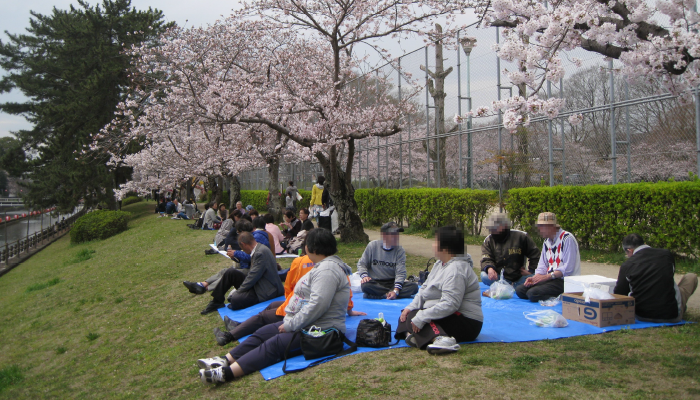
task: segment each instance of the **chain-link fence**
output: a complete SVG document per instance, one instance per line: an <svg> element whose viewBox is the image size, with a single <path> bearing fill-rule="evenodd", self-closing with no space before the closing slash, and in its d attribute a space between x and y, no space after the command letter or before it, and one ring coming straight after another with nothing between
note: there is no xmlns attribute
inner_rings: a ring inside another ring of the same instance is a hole
<svg viewBox="0 0 700 400"><path fill-rule="evenodd" d="M512 133L502 127L500 115L480 119L474 118L459 124L453 123L453 116L519 93L519 88L511 85L504 72L518 67L498 59L491 45L500 41L498 28L471 31L456 38L462 45L441 50L433 44L412 52L369 73L386 79L394 97L404 99L410 95L417 111L402 120L403 132L387 138L369 138L357 142L353 174L354 188L383 187L387 188L436 187L497 189L547 185L611 184L629 182L688 179L690 173L699 174L700 130L698 93L695 103L685 104L669 94L660 94L659 86L647 83L629 83L619 72L619 63L581 49L563 55L567 76L556 84L547 84L538 95L542 98L557 97L566 99L566 106L555 120L540 118ZM303 189L309 189L320 169L317 164L309 163L293 165L282 162L280 170L280 182L293 180ZM245 172L241 177L243 189L266 189L267 170ZM573 114L583 114L583 122L572 126L567 119ZM567 60L581 59L580 67Z"/></svg>

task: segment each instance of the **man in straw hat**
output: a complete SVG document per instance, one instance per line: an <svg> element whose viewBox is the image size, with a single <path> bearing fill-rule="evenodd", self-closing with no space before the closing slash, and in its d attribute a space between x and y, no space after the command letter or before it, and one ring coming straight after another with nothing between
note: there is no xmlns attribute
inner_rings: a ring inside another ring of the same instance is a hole
<svg viewBox="0 0 700 400"><path fill-rule="evenodd" d="M506 213L493 213L486 222L490 233L485 239L482 245L481 272L481 281L488 286L500 279L500 275L503 270L504 279L515 287L522 285L526 279L534 274L540 257L540 251L530 236L522 231L511 229L511 223ZM528 262L527 268L525 262Z"/></svg>
<svg viewBox="0 0 700 400"><path fill-rule="evenodd" d="M545 239L537 268L534 276L527 278L524 284L516 288L516 294L523 299L528 299L533 302L559 296L564 290L564 284L563 277L580 275L580 256L577 242L573 234L563 230L557 223L556 214L549 212L545 212L538 215L537 228L541 237Z"/></svg>

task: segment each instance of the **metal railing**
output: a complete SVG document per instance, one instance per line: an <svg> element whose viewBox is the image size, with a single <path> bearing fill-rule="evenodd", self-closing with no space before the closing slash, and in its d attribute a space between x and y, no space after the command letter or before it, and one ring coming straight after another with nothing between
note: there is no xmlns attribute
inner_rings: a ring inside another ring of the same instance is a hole
<svg viewBox="0 0 700 400"><path fill-rule="evenodd" d="M44 244L62 236L70 230L77 219L86 213L85 208L79 212L46 228L31 234L27 234L24 238L19 239L12 242L6 242L0 249L0 265L6 265L15 259L19 260L28 255L33 251L37 249Z"/></svg>

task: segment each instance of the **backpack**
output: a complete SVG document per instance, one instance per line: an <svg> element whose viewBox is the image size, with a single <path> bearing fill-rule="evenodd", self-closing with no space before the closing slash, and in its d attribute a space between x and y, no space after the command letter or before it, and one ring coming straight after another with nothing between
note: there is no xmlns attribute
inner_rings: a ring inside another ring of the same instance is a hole
<svg viewBox="0 0 700 400"><path fill-rule="evenodd" d="M357 346L364 347L375 347L375 348L392 346L397 344L398 340L392 344L390 343L391 337L391 325L386 322L381 322L375 319L362 319L358 325L356 339Z"/></svg>

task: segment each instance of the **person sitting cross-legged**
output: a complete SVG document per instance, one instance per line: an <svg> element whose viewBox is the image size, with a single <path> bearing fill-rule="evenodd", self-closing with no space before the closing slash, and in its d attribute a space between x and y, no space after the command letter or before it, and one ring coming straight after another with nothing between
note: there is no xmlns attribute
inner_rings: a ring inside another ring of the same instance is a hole
<svg viewBox="0 0 700 400"><path fill-rule="evenodd" d="M361 288L366 298L379 299L385 298L391 300L398 298L412 297L418 290L418 285L413 282L406 281L406 257L404 249L399 244L399 233L404 231L394 222L388 222L381 227L381 239L370 242L367 246L357 264L357 268L361 278Z"/></svg>
<svg viewBox="0 0 700 400"><path fill-rule="evenodd" d="M337 251L336 238L326 229L314 229L308 233L306 247L307 253L314 266L312 270L298 280L294 288L294 293L285 309L286 314L283 320L266 325L258 330L223 357L204 358L197 361L200 367L199 376L203 383L208 384L224 383L265 368L278 362L284 358L287 350L289 358L301 355L301 336L294 333L315 326L323 330L334 328L344 334L346 330L345 317L350 297L350 284L347 277L352 271L340 258L334 255Z"/></svg>
<svg viewBox="0 0 700 400"><path fill-rule="evenodd" d="M537 225L541 237L545 239L536 271L534 276L527 278L524 283L516 288L516 294L522 299L528 299L533 302L559 296L564 290L564 276L580 276L580 256L577 242L573 234L563 230L557 223L556 214L549 212L538 214Z"/></svg>
<svg viewBox="0 0 700 400"><path fill-rule="evenodd" d="M534 274L540 255L540 251L527 233L517 230L511 229L509 217L504 213L496 213L489 217L487 224L490 234L485 239L482 245L481 272L481 282L489 286L494 282L499 280L502 270L505 279L508 283L516 287L524 283L526 279ZM525 265L526 261L530 262L526 269Z"/></svg>
<svg viewBox="0 0 700 400"><path fill-rule="evenodd" d="M213 299L201 313L207 314L223 307L226 293L231 287L237 288L229 297L229 308L235 310L246 308L282 295L285 291L277 271L277 263L275 258L268 247L258 243L251 233L244 232L238 235L239 245L243 251L251 256L250 270L247 274L236 268L228 268L212 292Z"/></svg>
<svg viewBox="0 0 700 400"><path fill-rule="evenodd" d="M285 310L294 293L294 288L297 282L305 275L313 269L314 264L306 254L305 256L297 258L293 261L284 284L285 296L285 300L272 302L267 308L256 315L249 318L242 323L232 320L227 316L224 317L224 323L226 330L222 330L219 328L214 328L214 335L218 345L223 346L229 343L251 334L266 325L282 321L286 315ZM363 316L367 313L353 310L352 293L350 293L350 298L347 309L347 316Z"/></svg>
<svg viewBox="0 0 700 400"><path fill-rule="evenodd" d="M622 246L628 259L621 265L616 285L614 289L615 294L630 296L635 299L635 316L638 321L661 323L673 323L681 321L685 312L688 299L695 291L698 285L697 274L689 273L683 276L677 285L674 280L675 268L675 262L673 254L665 249L652 248L646 244L639 234L633 233L626 236L622 242Z"/></svg>
<svg viewBox="0 0 700 400"><path fill-rule="evenodd" d="M470 256L465 251L463 232L454 227L442 227L437 231L433 249L437 259L427 279L414 299L401 313L395 335L395 339L404 339L406 343L412 347L426 350L431 354L444 354L456 352L460 347L458 342L474 341L482 330L483 318L479 281L473 270L473 264Z"/></svg>

